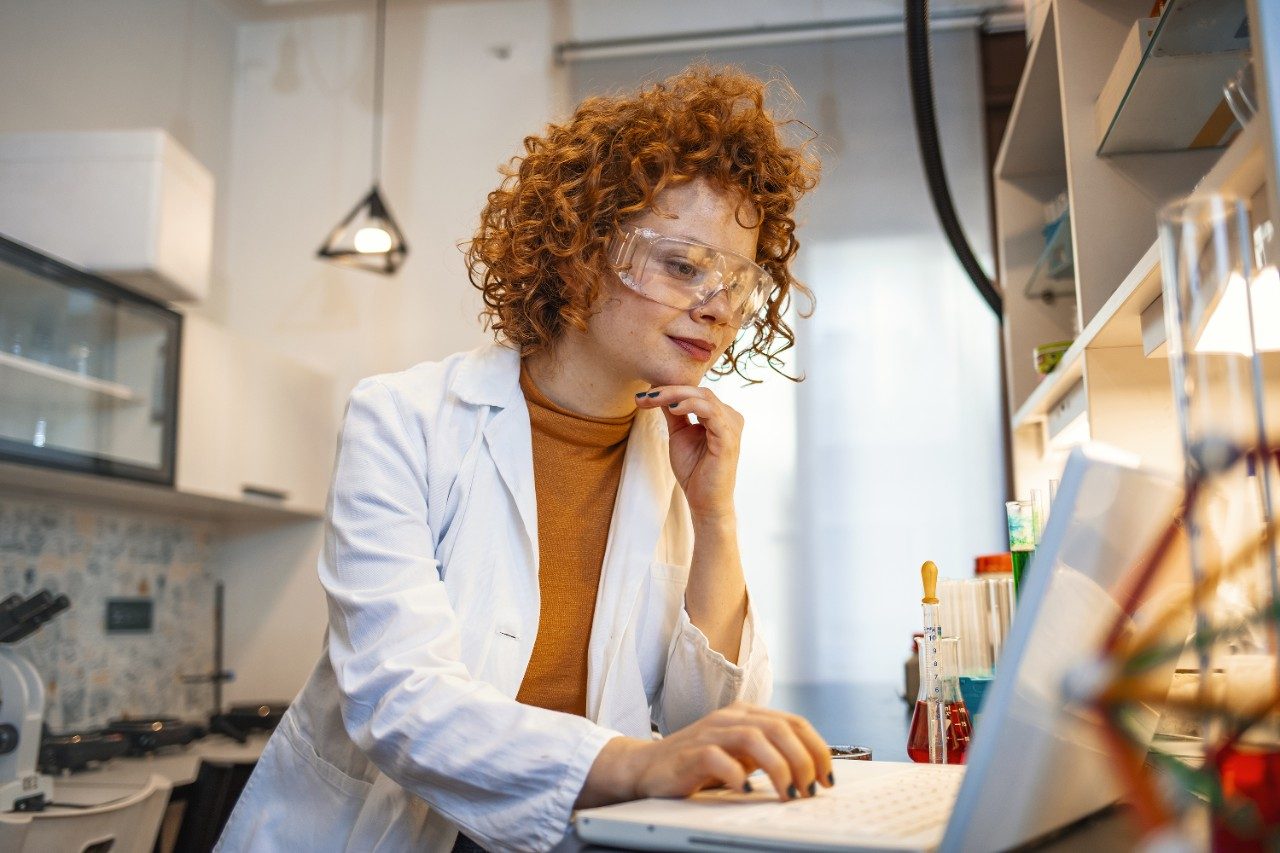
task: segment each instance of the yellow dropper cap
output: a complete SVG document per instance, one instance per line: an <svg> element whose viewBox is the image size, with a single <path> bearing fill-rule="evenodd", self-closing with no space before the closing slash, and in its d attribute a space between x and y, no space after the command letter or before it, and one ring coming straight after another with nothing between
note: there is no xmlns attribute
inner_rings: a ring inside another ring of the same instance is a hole
<svg viewBox="0 0 1280 853"><path fill-rule="evenodd" d="M934 605L939 604L939 600L936 596L936 588L938 576L938 569L936 565L933 561L925 561L921 568L921 574L924 592L922 603L928 605Z"/></svg>

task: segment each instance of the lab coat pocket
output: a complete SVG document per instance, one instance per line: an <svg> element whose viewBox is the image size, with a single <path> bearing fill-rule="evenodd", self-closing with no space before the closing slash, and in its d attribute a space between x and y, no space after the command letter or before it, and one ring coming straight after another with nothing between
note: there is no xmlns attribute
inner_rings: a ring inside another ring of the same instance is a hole
<svg viewBox="0 0 1280 853"><path fill-rule="evenodd" d="M665 674L667 655L674 633L677 629L689 572L688 566L653 561L650 567L649 581L639 613L637 637L637 654L646 695L651 704L655 701Z"/></svg>
<svg viewBox="0 0 1280 853"><path fill-rule="evenodd" d="M369 782L352 777L336 766L325 760L308 740L294 729L291 728L285 732L287 741L297 755L320 777L338 791L363 800L371 786Z"/></svg>
<svg viewBox="0 0 1280 853"><path fill-rule="evenodd" d="M306 850L315 851L346 851L352 826L364 806L370 784L351 777L319 756L313 746L294 726L287 714L266 746L226 825L216 848L219 853L256 853L262 851ZM327 784L316 784L317 777Z"/></svg>

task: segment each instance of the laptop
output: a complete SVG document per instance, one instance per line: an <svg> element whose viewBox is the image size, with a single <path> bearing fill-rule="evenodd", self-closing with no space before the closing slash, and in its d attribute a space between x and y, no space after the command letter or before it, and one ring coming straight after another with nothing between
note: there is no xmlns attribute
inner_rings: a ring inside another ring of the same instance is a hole
<svg viewBox="0 0 1280 853"><path fill-rule="evenodd" d="M1119 611L1126 573L1169 522L1181 499L1181 484L1167 476L1138 468L1127 454L1096 444L1075 449L1069 458L1041 544L1022 588L1015 616L964 766L868 761L835 761L836 785L811 798L779 803L763 775L753 777L754 794L715 788L684 799L649 799L578 811L574 825L578 838L589 843L645 850L926 851L991 851L1033 842L1113 804L1123 792L1095 719L1062 699L1061 681L1075 666L1091 660ZM1189 573L1168 568L1150 588L1142 603L1168 595ZM1150 740L1159 715L1150 710L1137 727ZM1162 677L1172 679L1173 662Z"/></svg>

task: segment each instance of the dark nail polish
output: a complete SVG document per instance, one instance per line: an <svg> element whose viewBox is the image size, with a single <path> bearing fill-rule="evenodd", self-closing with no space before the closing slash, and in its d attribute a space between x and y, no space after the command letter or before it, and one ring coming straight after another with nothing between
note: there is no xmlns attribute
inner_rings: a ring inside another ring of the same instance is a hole
<svg viewBox="0 0 1280 853"><path fill-rule="evenodd" d="M637 398L642 398L647 396L647 392L642 391L635 394L636 399Z"/></svg>
<svg viewBox="0 0 1280 853"><path fill-rule="evenodd" d="M651 391L647 393L647 397L652 398L657 397L662 392L658 391Z"/></svg>
<svg viewBox="0 0 1280 853"><path fill-rule="evenodd" d="M742 787L743 793L753 793L753 788L749 780L744 780Z"/></svg>
<svg viewBox="0 0 1280 853"><path fill-rule="evenodd" d="M794 783L789 785L787 790L787 794L790 799L794 799L799 797L799 792L797 788Z"/></svg>
<svg viewBox="0 0 1280 853"><path fill-rule="evenodd" d="M669 408L674 409L680 404L678 402L674 402L670 404L669 403Z"/></svg>
<svg viewBox="0 0 1280 853"><path fill-rule="evenodd" d="M833 772L829 772L827 778L829 785L834 786L835 781Z"/></svg>
<svg viewBox="0 0 1280 853"><path fill-rule="evenodd" d="M816 796L817 790L817 785L816 781L810 781L808 788L808 793L810 797Z"/></svg>

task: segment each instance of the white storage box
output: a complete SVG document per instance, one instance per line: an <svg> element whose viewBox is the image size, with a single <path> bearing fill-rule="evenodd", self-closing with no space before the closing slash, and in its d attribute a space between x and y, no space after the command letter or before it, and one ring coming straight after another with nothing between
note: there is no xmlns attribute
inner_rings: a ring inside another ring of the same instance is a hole
<svg viewBox="0 0 1280 853"><path fill-rule="evenodd" d="M63 260L110 277L135 290L163 300L185 302L202 300L208 293L214 211L214 181L208 170L161 129L147 130L0 134L0 233Z"/></svg>

